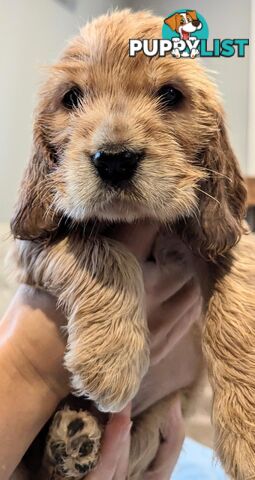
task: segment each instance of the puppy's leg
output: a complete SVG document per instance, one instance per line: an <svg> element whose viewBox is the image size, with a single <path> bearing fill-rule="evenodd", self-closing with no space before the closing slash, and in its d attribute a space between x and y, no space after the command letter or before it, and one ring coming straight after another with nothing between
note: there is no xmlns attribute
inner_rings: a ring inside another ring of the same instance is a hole
<svg viewBox="0 0 255 480"><path fill-rule="evenodd" d="M99 409L106 411L118 411L135 396L141 380L149 365L149 355L142 274L139 266L134 257L130 254L118 243L103 237L95 239L84 239L76 234L50 246L24 241L16 241L16 253L20 270L19 280L44 288L58 297L68 316L68 345L65 362L72 375L72 384L76 394L86 395L98 405Z"/></svg>
<svg viewBox="0 0 255 480"><path fill-rule="evenodd" d="M204 333L204 350L209 368L210 379L214 393L213 410L212 418L215 429L215 444L216 450L226 471L233 479L240 480L255 479L255 293L255 246L254 237L250 236L244 236L234 250L234 260L229 273L217 283L214 295L210 302Z"/></svg>
<svg viewBox="0 0 255 480"><path fill-rule="evenodd" d="M161 443L164 439L163 433L170 406L176 394L171 394L158 402L134 419L132 431L128 478L130 480L141 480L144 474L153 463Z"/></svg>

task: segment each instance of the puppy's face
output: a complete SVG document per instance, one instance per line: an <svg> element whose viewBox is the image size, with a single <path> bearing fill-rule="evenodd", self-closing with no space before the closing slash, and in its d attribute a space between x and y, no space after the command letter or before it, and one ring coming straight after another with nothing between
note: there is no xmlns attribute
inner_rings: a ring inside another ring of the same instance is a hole
<svg viewBox="0 0 255 480"><path fill-rule="evenodd" d="M83 222L92 219L129 222L146 217L165 222L170 222L197 214L201 200L201 195L213 196L209 191L201 194L202 183L208 176L209 167L217 175L227 173L227 168L218 161L209 161L207 157L212 144L223 129L221 111L215 91L202 69L195 61L175 59L170 56L149 58L141 53L134 58L128 57L129 38L161 38L162 19L146 13L133 13L122 11L99 19L86 26L67 49L61 59L53 68L49 79L41 93L35 125L35 153L26 177L26 188L30 181L30 228L36 233L35 222L41 229L48 230L46 218L48 214L68 217L76 221ZM23 198L20 214L15 219L27 231ZM40 202L40 215L36 209L36 202ZM36 177L35 164L41 173Z"/></svg>
<svg viewBox="0 0 255 480"><path fill-rule="evenodd" d="M129 38L160 37L161 19L151 17L119 13L97 21L83 29L80 36L67 50L62 59L53 69L52 76L47 84L41 108L40 118L47 133L47 141L56 153L54 180L55 195L54 203L60 212L76 220L83 221L94 216L100 219L131 221L141 217L153 217L163 221L168 221L190 213L197 207L197 184L206 173L199 166L199 156L217 130L215 94L199 67L193 62L176 60L170 57L163 59L156 58L151 60L141 53L136 59L128 56Z"/></svg>

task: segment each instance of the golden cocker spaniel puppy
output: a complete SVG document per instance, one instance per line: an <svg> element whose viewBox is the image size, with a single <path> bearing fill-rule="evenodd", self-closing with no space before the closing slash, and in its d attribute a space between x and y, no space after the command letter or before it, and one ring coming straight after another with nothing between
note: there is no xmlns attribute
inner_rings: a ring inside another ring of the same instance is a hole
<svg viewBox="0 0 255 480"><path fill-rule="evenodd" d="M68 345L65 357L65 364L71 375L73 391L78 395L87 395L103 412L118 411L134 397L149 364L149 343L143 296L143 282L140 268L134 257L119 243L106 235L108 224L146 219L158 222L162 230L169 228L191 247L195 254L205 259L210 269L210 290L206 298L202 342L214 394L213 417L216 450L228 474L237 480L255 478L255 376L254 372L255 346L254 248L249 236L244 236L244 224L246 192L243 180L227 135L222 107L215 87L201 66L195 60L177 59L170 56L149 58L141 53L131 59L128 54L129 38L152 39L161 37L162 19L145 12L133 13L125 10L101 17L85 26L52 68L48 79L41 91L35 118L33 151L22 183L16 209L11 224L12 232L15 239L15 256L19 280L46 289L59 298L68 318ZM86 443L81 441L84 425L77 418L76 412L65 407L56 417L51 427L46 451L57 478L81 478L95 465L99 449L101 430L93 415L87 415ZM129 478L138 479L154 458L160 442L160 428L170 398L164 398L134 422L132 440ZM67 435L76 441L72 457L66 453Z"/></svg>

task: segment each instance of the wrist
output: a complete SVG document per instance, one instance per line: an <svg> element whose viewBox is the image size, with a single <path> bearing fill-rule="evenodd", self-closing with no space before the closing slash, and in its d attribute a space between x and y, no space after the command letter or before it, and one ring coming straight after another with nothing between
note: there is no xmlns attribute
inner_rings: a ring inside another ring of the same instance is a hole
<svg viewBox="0 0 255 480"><path fill-rule="evenodd" d="M30 400L34 410L37 400L41 403L40 399L47 399L47 406L50 410L49 414L54 410L61 399L61 396L57 390L51 387L51 385L37 372L32 363L31 363L10 344L8 343L0 348L0 361L1 381L5 384L7 391L15 385L15 395L17 391L17 395L21 403L23 398L28 404Z"/></svg>
<svg viewBox="0 0 255 480"><path fill-rule="evenodd" d="M10 367L13 373L28 385L33 385L43 390L54 397L59 401L68 394L68 377L63 365L63 357L65 349L65 342L60 332L59 327L54 317L56 311L56 307L54 299L43 292L39 292L29 287L23 286L19 288L0 325L0 341L1 361L4 362L8 359L7 371Z"/></svg>
<svg viewBox="0 0 255 480"><path fill-rule="evenodd" d="M26 391L32 398L41 396L48 399L48 404L53 406L53 409L68 393L68 388L61 382L55 380L55 373L48 369L48 367L41 369L41 355L38 351L38 358L34 358L33 350L29 351L25 341L23 347L19 348L18 343L14 337L13 338L0 347L0 371L4 372L6 380L12 382L19 391Z"/></svg>
<svg viewBox="0 0 255 480"><path fill-rule="evenodd" d="M1 377L0 400L0 425L1 437L5 441L1 443L0 454L0 464L2 471L3 477L0 472L0 478L10 478L13 471L20 462L24 454L36 436L48 420L54 413L59 402L60 397L39 375L35 374L33 367L26 362L7 344L0 346L0 365Z"/></svg>

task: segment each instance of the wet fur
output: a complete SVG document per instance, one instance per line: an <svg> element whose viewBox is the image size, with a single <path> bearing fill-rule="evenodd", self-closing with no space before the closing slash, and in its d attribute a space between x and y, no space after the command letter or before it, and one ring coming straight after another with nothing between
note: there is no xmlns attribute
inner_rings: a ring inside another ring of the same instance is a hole
<svg viewBox="0 0 255 480"><path fill-rule="evenodd" d="M71 374L73 388L79 394L85 393L105 411L117 411L135 395L149 364L148 334L144 309L143 281L139 265L124 247L101 233L86 234L88 223L97 219L100 223L121 221L130 222L143 218L149 218L175 230L190 247L207 261L210 268L212 287L208 298L203 337L203 346L214 393L213 418L215 429L215 447L228 474L239 480L255 478L254 441L255 416L253 399L255 394L254 371L254 276L255 256L251 250L252 238L243 236L246 193L242 177L227 136L223 112L216 89L201 66L195 61L170 57L149 59L141 53L135 58L128 57L128 39L133 38L161 38L162 19L145 12L133 13L125 10L101 17L87 25L65 51L58 63L52 67L49 77L41 91L35 118L33 152L22 182L19 199L11 225L15 239L15 256L19 280L43 287L59 297L68 317L68 345L65 362ZM91 164L90 154L101 149L126 148L145 151L145 155L132 182L132 188L117 193L104 187ZM131 478L139 478L155 456L160 440L160 425L164 420L164 409L170 398L151 408L145 415L139 438L133 437L130 472ZM184 101L176 109L165 110L156 94L157 90L166 82L183 91ZM79 109L71 114L60 105L63 95L72 84L81 86L85 93Z"/></svg>

